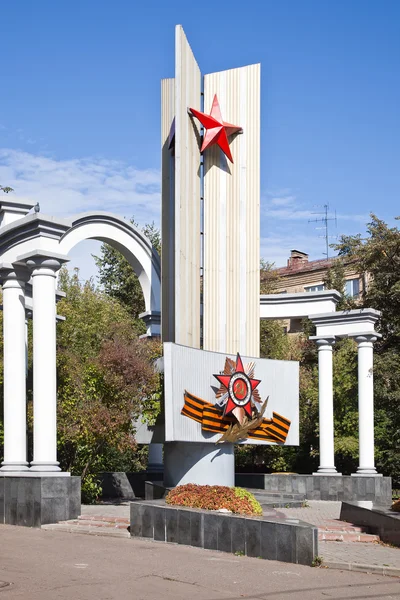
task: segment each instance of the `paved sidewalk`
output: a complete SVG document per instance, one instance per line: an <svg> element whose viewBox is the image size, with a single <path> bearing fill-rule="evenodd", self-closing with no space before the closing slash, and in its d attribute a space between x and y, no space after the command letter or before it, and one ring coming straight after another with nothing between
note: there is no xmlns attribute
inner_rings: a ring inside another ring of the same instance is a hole
<svg viewBox="0 0 400 600"><path fill-rule="evenodd" d="M323 564L332 568L340 568L350 570L354 570L363 565L363 570L379 572L400 576L400 548L390 546L378 543L319 541L319 554L323 560ZM309 506L304 508L296 508L278 509L278 512L289 518L301 519L320 528L327 524L332 527L332 521L339 519L340 515L341 502L308 501ZM379 567L378 571L370 567Z"/></svg>
<svg viewBox="0 0 400 600"><path fill-rule="evenodd" d="M400 548L393 547L378 543L319 541L319 555L323 560L323 566L344 570L359 570L367 572L372 572L400 577ZM280 508L273 512L283 517L302 520L321 528L327 527L332 528L337 520L338 526L344 524L339 521L341 502L328 502L308 501L309 506L302 508ZM130 509L129 502L118 504L82 505L82 517L100 517L124 518L129 519ZM101 530L98 528L82 527L83 523L80 528L82 533L94 533L98 535L110 534L110 531ZM117 533L122 536L122 531ZM51 527L46 525L46 529Z"/></svg>
<svg viewBox="0 0 400 600"><path fill-rule="evenodd" d="M400 600L400 581L396 578L371 574L315 568L228 554L196 548L136 539L120 539L47 531L39 529L0 525L0 581L10 585L0 589L0 598L15 600L185 600L342 600Z"/></svg>

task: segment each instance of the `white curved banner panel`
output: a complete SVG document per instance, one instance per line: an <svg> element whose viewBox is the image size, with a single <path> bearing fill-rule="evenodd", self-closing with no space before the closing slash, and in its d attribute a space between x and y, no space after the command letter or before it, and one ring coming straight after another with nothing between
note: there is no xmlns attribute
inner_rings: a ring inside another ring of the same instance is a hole
<svg viewBox="0 0 400 600"><path fill-rule="evenodd" d="M233 435L238 432L246 432L248 436L235 440L228 440L236 443L295 446L299 444L299 364L295 361L271 360L199 350L171 343L164 343L165 411L165 441L200 442L216 443L225 435ZM267 399L265 413L259 415Z"/></svg>

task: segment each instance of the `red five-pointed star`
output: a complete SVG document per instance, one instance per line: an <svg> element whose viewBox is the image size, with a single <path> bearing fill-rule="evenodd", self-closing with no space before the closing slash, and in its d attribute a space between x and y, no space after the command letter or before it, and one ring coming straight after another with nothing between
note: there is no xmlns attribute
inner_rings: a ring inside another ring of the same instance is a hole
<svg viewBox="0 0 400 600"><path fill-rule="evenodd" d="M228 393L228 399L225 406L224 415L228 415L238 406L243 408L251 418L252 414L251 398L253 392L261 381L249 377L245 372L241 358L238 352L237 356L235 372L230 375L223 374L214 376L226 389Z"/></svg>
<svg viewBox="0 0 400 600"><path fill-rule="evenodd" d="M201 152L214 145L218 145L232 163L233 161L229 146L228 137L235 133L243 131L241 127L223 121L217 96L215 94L210 115L200 112L193 108L189 109L193 116L199 119L200 122L206 130L201 148Z"/></svg>

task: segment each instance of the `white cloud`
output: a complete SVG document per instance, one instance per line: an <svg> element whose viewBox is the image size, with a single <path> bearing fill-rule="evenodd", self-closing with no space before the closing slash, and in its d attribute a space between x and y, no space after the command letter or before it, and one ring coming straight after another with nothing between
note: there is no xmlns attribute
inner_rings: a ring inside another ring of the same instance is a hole
<svg viewBox="0 0 400 600"><path fill-rule="evenodd" d="M261 203L261 256L277 266L285 266L291 250L296 249L306 252L310 256L310 260L324 258L326 254L325 228L322 219L324 215L324 210L322 206L310 206L301 201L292 190L287 189L269 191L263 195ZM357 233L364 228L369 219L368 213L362 214L339 213L336 215L337 223L331 219L328 224L329 244L334 243L341 234L346 233L352 234ZM334 219L335 214L329 211L329 217ZM334 251L330 247L329 256L334 255Z"/></svg>
<svg viewBox="0 0 400 600"><path fill-rule="evenodd" d="M140 170L123 162L91 157L80 159L61 160L14 150L0 149L0 181L14 188L13 199L27 202L40 203L42 213L60 216L68 216L81 212L97 210L104 210L129 218L133 216L140 225L153 221L160 224L160 173L156 170Z"/></svg>
<svg viewBox="0 0 400 600"><path fill-rule="evenodd" d="M107 211L129 219L133 216L136 222L141 226L154 221L156 225L160 226L160 171L150 169L140 170L123 162L92 157L79 159L59 160L46 156L8 149L0 149L0 184L13 187L12 200L24 202L39 203L43 213L62 217L88 211ZM90 254L99 252L99 242L88 241L80 244L72 251L70 267L80 267L80 275L83 280L95 275L97 270Z"/></svg>
<svg viewBox="0 0 400 600"><path fill-rule="evenodd" d="M59 216L70 216L80 212L101 210L115 213L128 219L133 216L140 226L153 221L159 226L161 209L160 190L160 172L153 169L140 170L121 161L92 157L78 159L58 160L52 157L8 149L0 149L0 184L14 187L13 199L33 203L39 202L43 213ZM323 231L316 231L316 227L323 224L307 222L322 216L314 214L322 209L300 201L295 191L288 188L268 191L261 199L261 256L279 266L285 265L291 249L295 248L308 253L311 260L324 257L325 241L321 235ZM97 272L90 254L99 252L99 242L87 241L77 246L73 251L70 265L81 267L81 278L88 278ZM330 222L330 234L357 233L369 219L368 214L337 214L338 226L336 231L334 224Z"/></svg>

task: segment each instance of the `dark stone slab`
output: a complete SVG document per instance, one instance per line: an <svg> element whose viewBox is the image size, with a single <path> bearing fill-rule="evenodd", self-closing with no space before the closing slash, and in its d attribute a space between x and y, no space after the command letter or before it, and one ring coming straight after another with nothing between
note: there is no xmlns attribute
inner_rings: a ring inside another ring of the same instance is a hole
<svg viewBox="0 0 400 600"><path fill-rule="evenodd" d="M231 549L232 553L241 554L245 554L246 549L245 536L245 518L237 517L232 517L232 518L231 543L232 544Z"/></svg>
<svg viewBox="0 0 400 600"><path fill-rule="evenodd" d="M378 535L383 542L389 543L400 547L400 514L391 511L380 506L373 506L368 508L352 503L343 502L341 508L340 519L354 523L355 525L367 527L370 533Z"/></svg>
<svg viewBox="0 0 400 600"><path fill-rule="evenodd" d="M58 497L56 498L42 498L41 503L41 524L56 523L60 521L66 520L67 506L66 508L67 499L62 497Z"/></svg>
<svg viewBox="0 0 400 600"><path fill-rule="evenodd" d="M261 550L260 554L262 558L272 560L277 560L277 537L278 527L276 523L267 521L263 521L261 524Z"/></svg>
<svg viewBox="0 0 400 600"><path fill-rule="evenodd" d="M261 489L272 495L278 493L282 495L289 494L304 494L305 499L330 501L337 500L354 502L361 500L370 500L377 504L386 505L391 503L392 485L390 477L325 475L294 475L268 474L263 475L242 473L237 475L237 479L242 487Z"/></svg>
<svg viewBox="0 0 400 600"><path fill-rule="evenodd" d="M115 498L127 500L132 500L135 498L135 494L131 484L125 472L104 472L100 474L100 479L102 490L102 497L108 499Z"/></svg>
<svg viewBox="0 0 400 600"><path fill-rule="evenodd" d="M318 532L317 528L297 526L295 529L295 559L296 563L306 565L311 565L313 561L318 554L318 546L314 544L316 539L318 544Z"/></svg>
<svg viewBox="0 0 400 600"><path fill-rule="evenodd" d="M191 541L191 536L190 521L191 513L189 510L185 510L179 509L178 512L178 540L177 540L179 544L190 545Z"/></svg>
<svg viewBox="0 0 400 600"><path fill-rule="evenodd" d="M34 477L0 476L0 482L2 493L0 521L7 524L32 527L39 527L44 524L51 523L77 518L81 512L80 477L52 477L40 476Z"/></svg>
<svg viewBox="0 0 400 600"><path fill-rule="evenodd" d="M165 541L166 537L166 524L165 507L154 507L153 513L154 525L154 540L161 541Z"/></svg>
<svg viewBox="0 0 400 600"><path fill-rule="evenodd" d="M217 522L217 550L227 552L232 552L232 520L231 515L219 515Z"/></svg>
<svg viewBox="0 0 400 600"><path fill-rule="evenodd" d="M81 478L76 476L70 476L70 492L68 498L68 519L76 519L81 513Z"/></svg>
<svg viewBox="0 0 400 600"><path fill-rule="evenodd" d="M70 477L50 477L46 478L41 478L41 498L66 498L70 492L70 483L69 481Z"/></svg>
<svg viewBox="0 0 400 600"><path fill-rule="evenodd" d="M154 514L153 507L144 505L142 515L142 537L154 538Z"/></svg>
<svg viewBox="0 0 400 600"><path fill-rule="evenodd" d="M291 523L278 518L252 517L173 507L160 500L152 501L136 501L131 503L131 536L139 536L199 547L233 553L241 553L256 557L310 565L317 554L317 528L302 522ZM163 530L167 533L163 539Z"/></svg>
<svg viewBox="0 0 400 600"><path fill-rule="evenodd" d="M277 560L291 563L296 562L296 527L292 525L286 524L281 524L277 532Z"/></svg>
<svg viewBox="0 0 400 600"><path fill-rule="evenodd" d="M166 541L172 543L178 543L178 510L173 508L167 508L166 511Z"/></svg>
<svg viewBox="0 0 400 600"><path fill-rule="evenodd" d="M254 519L245 519L246 526L245 530L246 542L246 555L248 556L257 557L261 556L261 524L260 520Z"/></svg>
<svg viewBox="0 0 400 600"><path fill-rule="evenodd" d="M4 478L0 478L0 524L3 524L4 522Z"/></svg>
<svg viewBox="0 0 400 600"><path fill-rule="evenodd" d="M217 550L218 546L217 525L217 515L213 514L209 514L203 513L203 519L204 537L203 537L205 549L213 549Z"/></svg>
<svg viewBox="0 0 400 600"><path fill-rule="evenodd" d="M41 526L41 501L40 478L12 477L4 477L4 523L12 525L35 527Z"/></svg>
<svg viewBox="0 0 400 600"><path fill-rule="evenodd" d="M197 547L203 547L203 516L201 512L190 512L190 545Z"/></svg>
<svg viewBox="0 0 400 600"><path fill-rule="evenodd" d="M130 533L131 537L142 537L142 516L144 508L141 504L132 502L130 505Z"/></svg>

